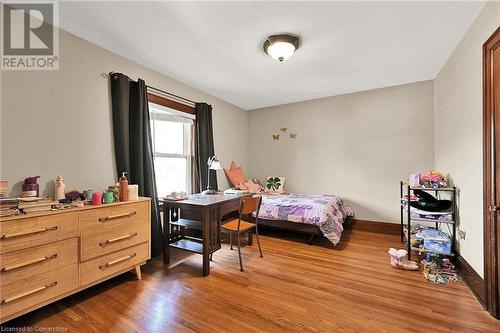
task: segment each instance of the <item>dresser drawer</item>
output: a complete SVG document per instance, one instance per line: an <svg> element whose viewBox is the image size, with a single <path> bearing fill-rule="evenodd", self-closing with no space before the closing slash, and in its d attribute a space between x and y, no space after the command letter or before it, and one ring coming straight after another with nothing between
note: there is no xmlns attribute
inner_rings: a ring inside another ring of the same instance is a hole
<svg viewBox="0 0 500 333"><path fill-rule="evenodd" d="M78 267L76 263L59 269L44 273L32 278L10 284L0 289L0 311L2 318L9 316L30 307L46 301L75 289L78 288Z"/></svg>
<svg viewBox="0 0 500 333"><path fill-rule="evenodd" d="M81 260L84 261L135 245L149 240L150 236L150 230L145 220L132 219L123 223L100 226L97 230L87 230L81 232L80 246L81 248Z"/></svg>
<svg viewBox="0 0 500 333"><path fill-rule="evenodd" d="M29 217L7 221L0 222L0 253L5 253L18 250L49 243L68 238L78 236L78 212L69 212L44 216L34 217Z"/></svg>
<svg viewBox="0 0 500 333"><path fill-rule="evenodd" d="M88 233L98 233L111 226L123 227L122 226L137 222L145 223L150 221L149 210L150 201L141 201L139 202L133 202L125 204L107 207L103 206L97 209L81 210L79 219L80 223L80 231Z"/></svg>
<svg viewBox="0 0 500 333"><path fill-rule="evenodd" d="M39 275L40 273L60 268L67 265L76 264L78 261L78 239L74 237L69 239L27 249L15 251L0 255L0 287L19 281Z"/></svg>
<svg viewBox="0 0 500 333"><path fill-rule="evenodd" d="M94 259L84 262L80 264L80 283L82 287L86 285L133 266L141 263L149 259L149 241L141 244L137 245Z"/></svg>

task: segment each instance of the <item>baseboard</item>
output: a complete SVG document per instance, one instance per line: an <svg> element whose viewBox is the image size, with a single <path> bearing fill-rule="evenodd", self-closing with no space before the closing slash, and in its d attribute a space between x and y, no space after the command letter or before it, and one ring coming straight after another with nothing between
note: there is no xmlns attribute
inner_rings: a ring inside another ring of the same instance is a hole
<svg viewBox="0 0 500 333"><path fill-rule="evenodd" d="M381 222L375 221L364 220L356 219L352 219L352 223L350 223L349 227L354 230L359 230L371 232L388 234L395 235L400 235L401 231L400 228L400 224L396 223Z"/></svg>
<svg viewBox="0 0 500 333"><path fill-rule="evenodd" d="M479 276L479 275L461 255L457 253L456 258L456 263L457 267L460 272L462 277L465 282L469 287L483 307L485 307L485 296L484 279Z"/></svg>

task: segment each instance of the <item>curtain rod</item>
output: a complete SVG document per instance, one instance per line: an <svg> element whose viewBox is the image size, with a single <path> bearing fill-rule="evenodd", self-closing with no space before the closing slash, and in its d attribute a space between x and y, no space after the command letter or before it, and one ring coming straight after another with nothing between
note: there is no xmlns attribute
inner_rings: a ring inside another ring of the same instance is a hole
<svg viewBox="0 0 500 333"><path fill-rule="evenodd" d="M150 89L155 91L160 92L169 96L171 96L184 101L194 104L196 104L196 102L178 95L164 91L160 89L147 85L146 87Z"/></svg>
<svg viewBox="0 0 500 333"><path fill-rule="evenodd" d="M171 93L165 91L158 88L147 85L146 86L147 88L164 94L181 100L192 104L195 105L198 103L194 101L184 97ZM109 79L111 73L111 75L119 72L116 72L113 71L108 74L106 73L102 73L101 76L102 76ZM130 81L131 79L127 76L129 79Z"/></svg>

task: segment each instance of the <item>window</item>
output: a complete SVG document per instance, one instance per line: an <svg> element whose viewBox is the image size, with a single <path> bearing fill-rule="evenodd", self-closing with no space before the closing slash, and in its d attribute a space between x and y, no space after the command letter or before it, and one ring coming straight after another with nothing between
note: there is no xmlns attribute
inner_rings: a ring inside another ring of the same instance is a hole
<svg viewBox="0 0 500 333"><path fill-rule="evenodd" d="M149 105L154 160L157 191L160 198L165 196L173 192L191 192L191 134L194 121L194 115L151 102L151 97Z"/></svg>

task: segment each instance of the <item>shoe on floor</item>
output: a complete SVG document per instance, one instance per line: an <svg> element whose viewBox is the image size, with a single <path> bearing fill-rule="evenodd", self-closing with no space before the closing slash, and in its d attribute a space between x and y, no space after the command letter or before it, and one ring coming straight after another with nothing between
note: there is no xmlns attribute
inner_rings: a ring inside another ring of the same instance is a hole
<svg viewBox="0 0 500 333"><path fill-rule="evenodd" d="M411 261L406 258L405 258L407 254L407 251L403 249L397 250L393 248L390 248L388 252L390 256L390 262L392 267L405 270L419 270L418 264L414 261Z"/></svg>

